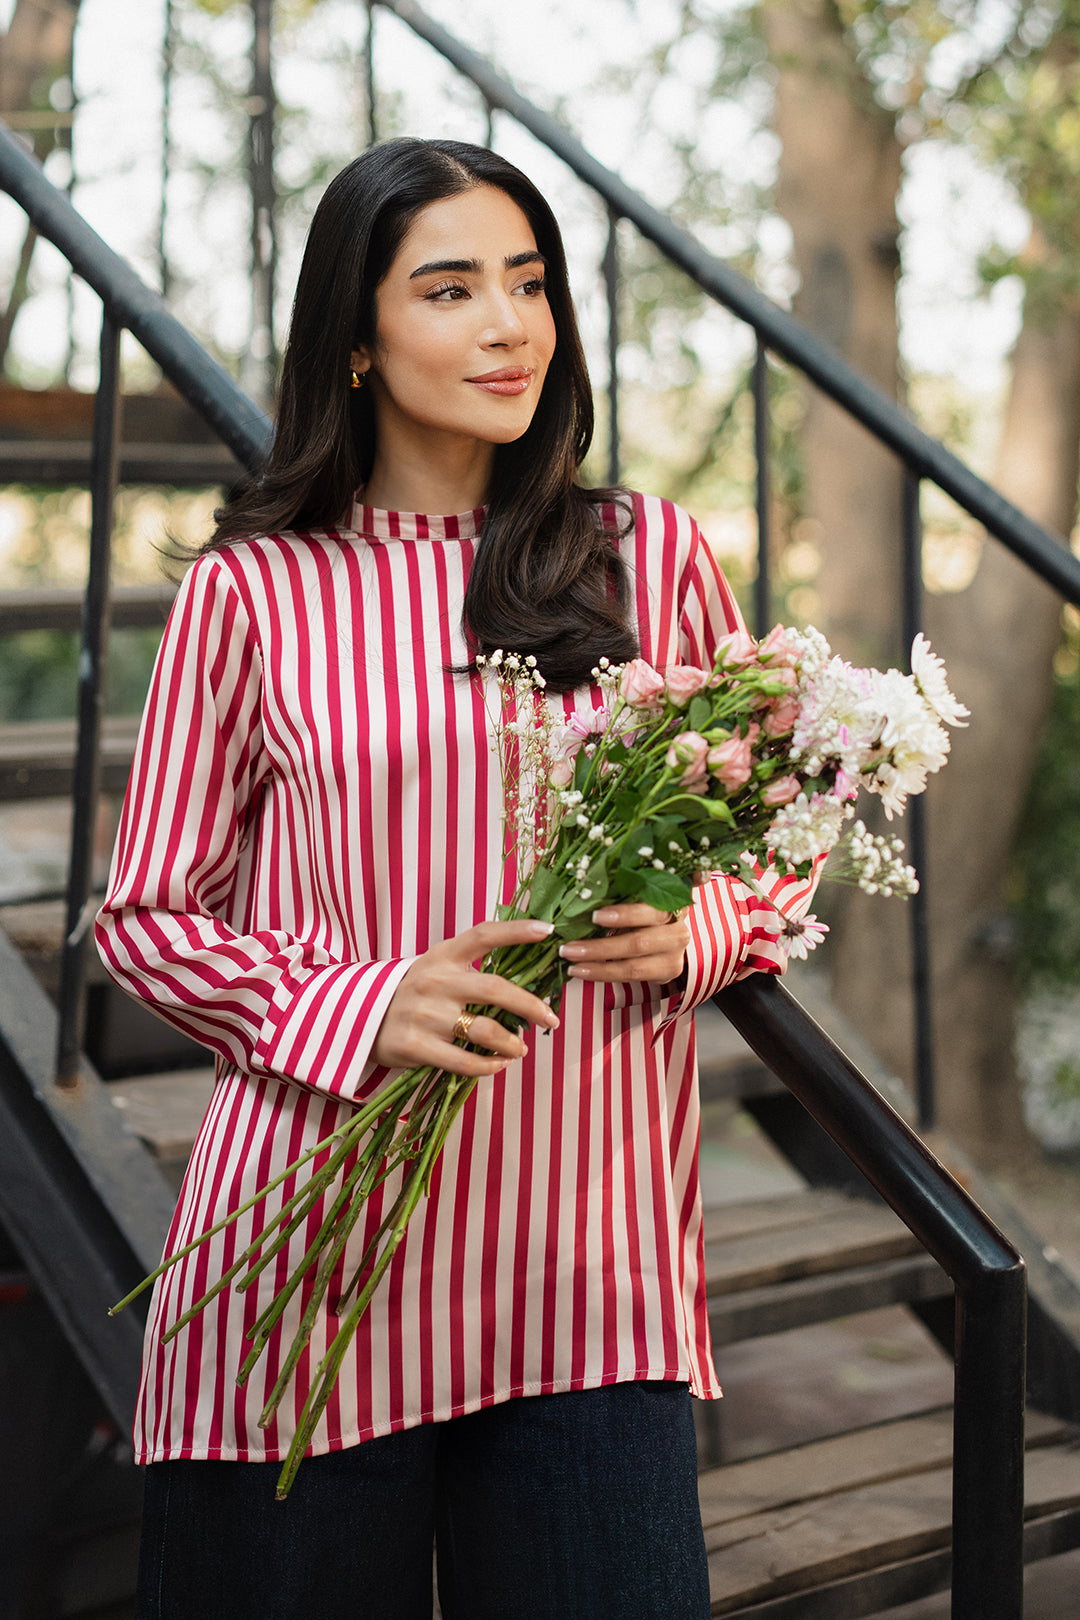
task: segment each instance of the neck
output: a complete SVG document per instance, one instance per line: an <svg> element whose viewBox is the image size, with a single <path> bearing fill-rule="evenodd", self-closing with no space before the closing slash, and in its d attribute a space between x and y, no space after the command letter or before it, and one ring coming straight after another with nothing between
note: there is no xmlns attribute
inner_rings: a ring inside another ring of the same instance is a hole
<svg viewBox="0 0 1080 1620"><path fill-rule="evenodd" d="M380 433L370 476L365 485L362 498L366 505L383 509L434 514L455 514L473 510L485 504L491 475L495 447L482 440L462 440L454 436L426 436L426 443L398 442Z"/></svg>

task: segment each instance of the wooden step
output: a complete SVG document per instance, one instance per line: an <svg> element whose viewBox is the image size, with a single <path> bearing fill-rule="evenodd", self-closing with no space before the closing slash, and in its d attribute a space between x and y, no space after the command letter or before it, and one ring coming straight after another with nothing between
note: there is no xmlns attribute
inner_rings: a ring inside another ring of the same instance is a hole
<svg viewBox="0 0 1080 1620"><path fill-rule="evenodd" d="M842 1615L848 1620L943 1589L947 1585L951 1516L952 1408L943 1408L705 1472L699 1478L699 1495L709 1561L712 1614L752 1620L810 1620ZM1080 1545L1080 1452L1074 1427L1029 1410L1025 1478L1026 1557Z"/></svg>
<svg viewBox="0 0 1080 1620"><path fill-rule="evenodd" d="M787 1330L889 1304L945 1296L953 1285L905 1226L887 1207L820 1188L711 1208L705 1212L705 1273L711 1331L716 1345Z"/></svg>
<svg viewBox="0 0 1080 1620"><path fill-rule="evenodd" d="M128 1126L148 1147L171 1184L179 1188L195 1138L210 1101L214 1085L214 1067L208 1066L173 1073L109 1082L109 1091L115 1106L121 1110Z"/></svg>
<svg viewBox="0 0 1080 1620"><path fill-rule="evenodd" d="M58 630L74 634L80 631L85 591L72 587L22 587L0 591L0 636L39 630ZM110 594L110 621L113 629L142 628L163 628L176 593L176 584L162 580L154 583L112 587Z"/></svg>
<svg viewBox="0 0 1080 1620"><path fill-rule="evenodd" d="M122 485L143 484L195 488L215 488L234 484L244 476L244 469L225 445L139 444L122 444L119 461L119 481ZM89 485L91 465L90 441L0 440L0 482L66 486Z"/></svg>
<svg viewBox="0 0 1080 1620"><path fill-rule="evenodd" d="M695 1010L699 1072L699 1083L702 1102L707 1103L726 1099L771 1094L784 1089L781 1081L757 1058L717 1007L708 1003Z"/></svg>
<svg viewBox="0 0 1080 1620"><path fill-rule="evenodd" d="M71 794L76 741L76 723L72 720L0 724L0 801L67 796ZM124 793L130 771L139 724L139 717L106 717L102 729L102 791L113 794Z"/></svg>

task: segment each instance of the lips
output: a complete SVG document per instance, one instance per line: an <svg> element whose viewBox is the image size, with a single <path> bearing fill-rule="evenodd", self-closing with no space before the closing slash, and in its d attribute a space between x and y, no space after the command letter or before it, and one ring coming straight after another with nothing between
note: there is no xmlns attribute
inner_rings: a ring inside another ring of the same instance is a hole
<svg viewBox="0 0 1080 1620"><path fill-rule="evenodd" d="M483 375L466 379L470 383L481 388L490 393L511 396L522 394L529 385L532 373L527 367L513 366L498 369Z"/></svg>

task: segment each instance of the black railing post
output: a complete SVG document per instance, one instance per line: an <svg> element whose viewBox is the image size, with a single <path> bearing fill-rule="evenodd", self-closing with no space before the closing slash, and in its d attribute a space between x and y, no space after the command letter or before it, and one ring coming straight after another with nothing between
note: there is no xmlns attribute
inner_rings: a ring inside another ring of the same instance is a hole
<svg viewBox="0 0 1080 1620"><path fill-rule="evenodd" d="M608 234L602 264L608 312L607 343L609 377L608 388L609 422L607 481L610 487L617 485L620 477L621 461L619 422L619 384L618 361L619 335L618 300L619 290L618 213L608 208Z"/></svg>
<svg viewBox="0 0 1080 1620"><path fill-rule="evenodd" d="M81 1047L86 944L92 917L93 854L99 800L101 724L109 623L109 577L113 511L119 464L120 392L120 328L105 310L101 330L99 384L95 402L91 471L91 521L87 587L83 610L78 695L78 735L74 770L71 843L65 933L61 956L57 1084L71 1087L77 1082Z"/></svg>
<svg viewBox="0 0 1080 1620"><path fill-rule="evenodd" d="M770 560L770 477L769 430L770 426L767 351L758 333L752 373L752 390L754 406L754 444L756 468L757 558L757 573L754 589L754 633L759 639L765 636L770 626L771 601Z"/></svg>
<svg viewBox="0 0 1080 1620"><path fill-rule="evenodd" d="M1026 1291L1019 1299L1010 1273L990 1271L979 1276L956 1292L952 1505L953 1523L952 1620L1021 1619L1023 1608L1024 1397L1026 1350Z"/></svg>
<svg viewBox="0 0 1080 1620"><path fill-rule="evenodd" d="M919 879L919 891L910 898L911 958L915 1060L914 1069L919 1129L928 1130L934 1127L936 1116L929 911L929 883L926 809L924 796L913 797L908 808L908 849ZM922 624L922 530L920 506L920 478L906 465L903 470L902 501L903 548L902 633L906 657Z"/></svg>

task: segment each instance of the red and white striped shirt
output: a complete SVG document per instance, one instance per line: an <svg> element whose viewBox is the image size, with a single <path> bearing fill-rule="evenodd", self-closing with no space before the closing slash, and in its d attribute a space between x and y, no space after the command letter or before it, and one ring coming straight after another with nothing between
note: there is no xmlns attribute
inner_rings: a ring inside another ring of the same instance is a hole
<svg viewBox="0 0 1080 1620"><path fill-rule="evenodd" d="M127 990L217 1054L217 1086L193 1151L167 1244L170 1252L188 1243L347 1118L353 1103L387 1078L368 1057L383 1014L409 964L427 948L492 915L515 884L512 860L504 878L500 774L479 682L442 672L467 660L460 611L483 512L434 519L357 507L349 531L280 534L238 542L199 559L187 573L162 640L96 936L107 967ZM316 1454L518 1396L645 1378L688 1381L697 1395L716 1396L703 1287L694 1008L742 970L780 970L775 911L738 882L717 878L696 891L686 985L568 983L559 1029L474 1092L450 1134L430 1187L359 1329L311 1448ZM161 1332L199 1297L290 1193L289 1185L175 1267L154 1288L135 1426L136 1458L283 1459L313 1370L339 1323L324 1313L272 1427L256 1424L304 1305L298 1295L245 1387L235 1385L248 1329L290 1272L321 1220L317 1213L246 1295L226 1290L166 1347ZM692 519L668 501L634 497L635 523L619 544L633 574L641 655L657 666L710 662L716 641L741 621L729 588ZM350 1276L394 1186L388 1183L354 1233L340 1269ZM811 885L771 876L771 894L786 912L805 904ZM598 688L550 698L568 714L597 706Z"/></svg>

